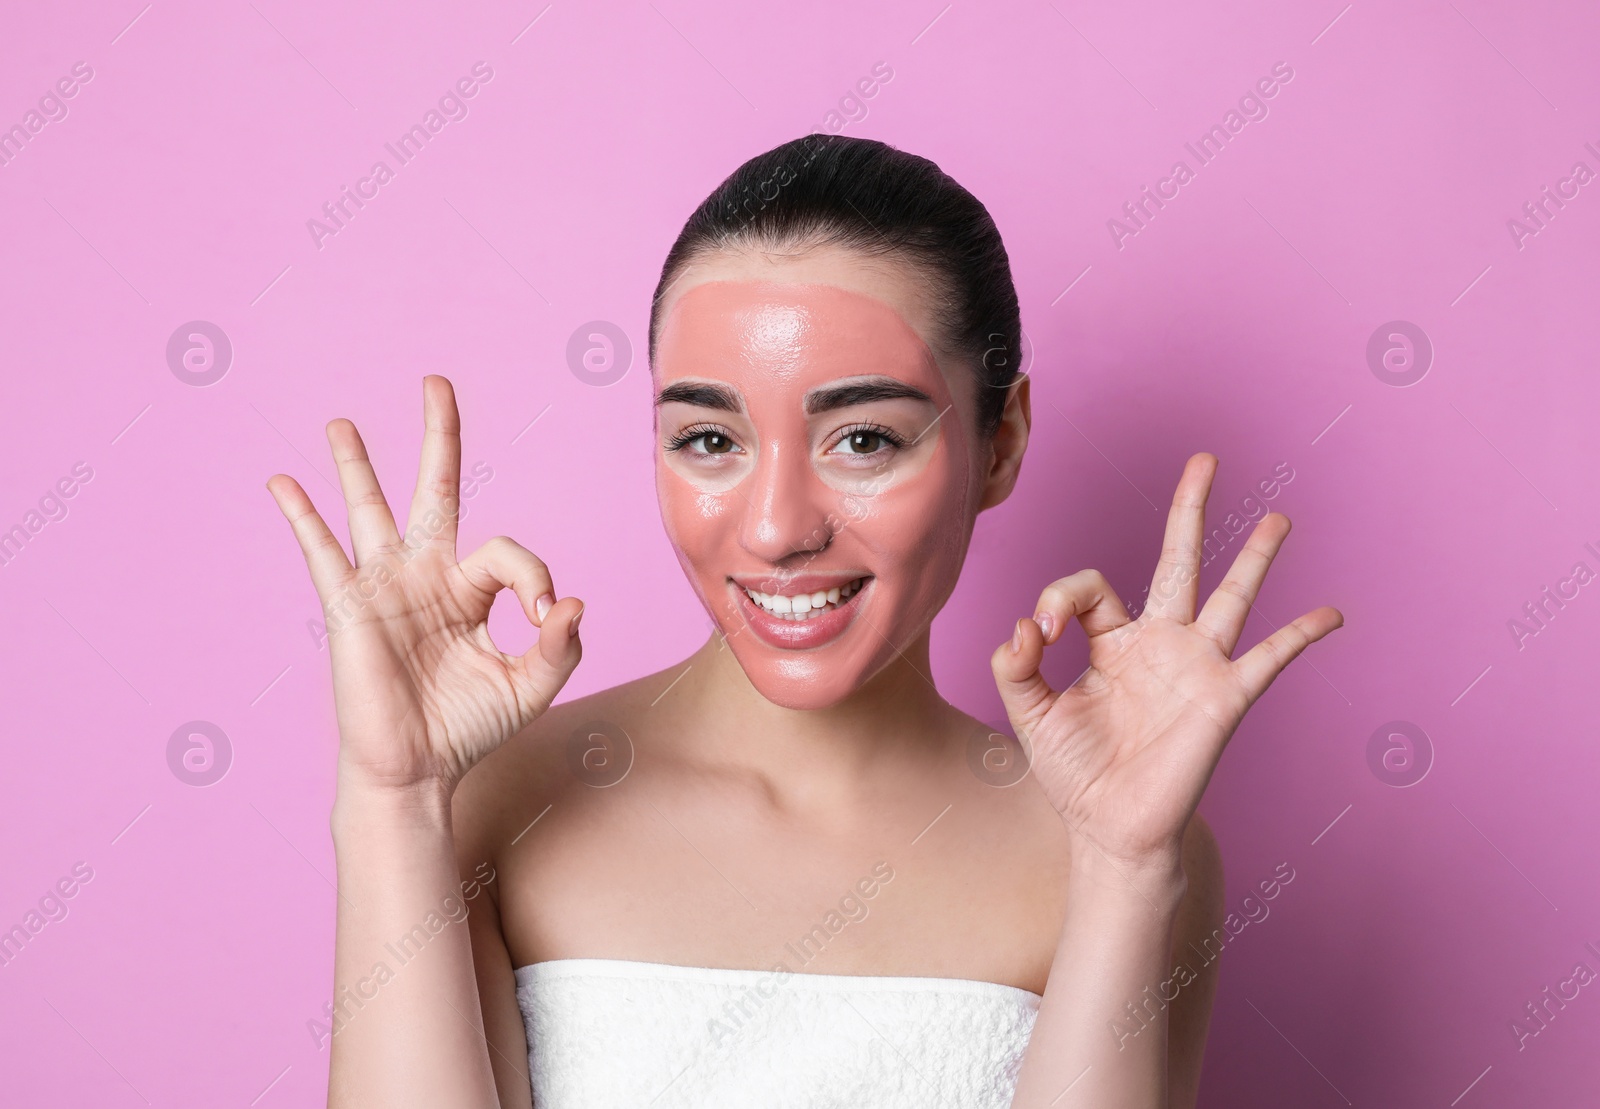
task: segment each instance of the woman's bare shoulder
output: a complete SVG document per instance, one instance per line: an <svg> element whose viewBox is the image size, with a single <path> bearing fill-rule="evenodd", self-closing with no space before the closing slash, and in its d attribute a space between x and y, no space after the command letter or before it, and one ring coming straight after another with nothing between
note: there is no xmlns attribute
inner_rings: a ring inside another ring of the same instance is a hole
<svg viewBox="0 0 1600 1109"><path fill-rule="evenodd" d="M454 795L452 809L457 839L470 841L481 854L509 844L542 810L562 799L584 796L630 762L633 724L648 707L671 671L662 671L555 705L465 774Z"/></svg>

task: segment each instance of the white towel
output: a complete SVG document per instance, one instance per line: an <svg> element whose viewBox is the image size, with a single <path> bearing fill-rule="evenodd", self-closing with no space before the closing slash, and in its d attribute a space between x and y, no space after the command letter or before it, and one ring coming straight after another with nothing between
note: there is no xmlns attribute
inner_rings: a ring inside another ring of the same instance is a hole
<svg viewBox="0 0 1600 1109"><path fill-rule="evenodd" d="M1019 987L963 979L842 975L683 966L613 959L556 959L515 969L516 992L527 1032L535 1109L992 1109L1008 1107L1041 998Z"/></svg>

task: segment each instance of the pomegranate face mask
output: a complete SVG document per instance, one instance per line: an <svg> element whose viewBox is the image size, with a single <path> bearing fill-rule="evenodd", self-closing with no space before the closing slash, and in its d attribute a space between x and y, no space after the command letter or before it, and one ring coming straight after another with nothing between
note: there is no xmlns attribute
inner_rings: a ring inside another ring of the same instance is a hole
<svg viewBox="0 0 1600 1109"><path fill-rule="evenodd" d="M655 381L657 392L657 486L663 522L686 574L752 683L769 701L795 708L826 707L856 691L924 631L954 587L971 533L976 485L966 420L931 349L896 309L883 300L834 285L741 280L708 282L691 288L672 307L658 335Z"/></svg>

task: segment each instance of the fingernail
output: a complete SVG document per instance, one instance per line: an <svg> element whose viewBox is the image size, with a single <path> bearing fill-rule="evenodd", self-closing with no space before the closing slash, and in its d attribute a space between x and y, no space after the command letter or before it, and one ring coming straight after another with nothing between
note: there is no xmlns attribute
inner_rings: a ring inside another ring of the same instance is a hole
<svg viewBox="0 0 1600 1109"><path fill-rule="evenodd" d="M580 608L579 612L573 617L569 625L569 636L576 636L578 631L579 623L585 609Z"/></svg>
<svg viewBox="0 0 1600 1109"><path fill-rule="evenodd" d="M542 622L555 601L553 594L547 592L536 599L534 606L538 619Z"/></svg>
<svg viewBox="0 0 1600 1109"><path fill-rule="evenodd" d="M1040 612L1033 618L1039 626L1046 642L1049 642L1053 625L1053 618L1049 612Z"/></svg>
<svg viewBox="0 0 1600 1109"><path fill-rule="evenodd" d="M1011 642L1011 650L1013 654L1019 653L1022 647L1023 641L1022 621L1018 619Z"/></svg>

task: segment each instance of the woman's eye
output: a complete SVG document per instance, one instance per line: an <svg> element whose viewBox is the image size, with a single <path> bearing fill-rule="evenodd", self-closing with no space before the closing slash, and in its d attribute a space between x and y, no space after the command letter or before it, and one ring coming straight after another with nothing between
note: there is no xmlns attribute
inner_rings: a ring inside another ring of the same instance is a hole
<svg viewBox="0 0 1600 1109"><path fill-rule="evenodd" d="M835 449L841 453L861 455L870 455L886 448L900 446L886 433L869 429L857 429L843 434Z"/></svg>
<svg viewBox="0 0 1600 1109"><path fill-rule="evenodd" d="M675 437L667 446L668 451L680 451L687 448L689 453L704 455L723 455L737 452L737 445L731 437L717 430L690 428Z"/></svg>
<svg viewBox="0 0 1600 1109"><path fill-rule="evenodd" d="M704 433L690 442L702 444L697 450L701 453L714 454L729 453L734 445L731 439L718 433Z"/></svg>
<svg viewBox="0 0 1600 1109"><path fill-rule="evenodd" d="M883 437L876 432L864 431L857 431L845 437L841 444L848 447L849 453L872 453L881 448L884 442Z"/></svg>

